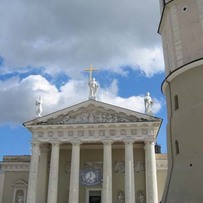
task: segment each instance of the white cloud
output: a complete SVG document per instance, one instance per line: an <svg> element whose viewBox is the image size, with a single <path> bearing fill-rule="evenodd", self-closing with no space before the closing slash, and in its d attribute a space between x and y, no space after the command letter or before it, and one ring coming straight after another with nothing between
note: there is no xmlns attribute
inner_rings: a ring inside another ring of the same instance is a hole
<svg viewBox="0 0 203 203"><path fill-rule="evenodd" d="M122 73L120 67L124 65L129 65L138 68L148 76L163 70L163 63L160 45L160 39L156 32L159 20L159 9L158 0L154 1L150 0L141 1L129 0L101 0L88 0L84 2L84 0L67 1L65 0L37 0L33 1L21 0L16 1L10 0L2 0L0 7L1 16L0 21L1 26L0 35L0 54L4 59L5 69L0 70L7 72L15 70L21 70L21 67L45 67L46 72L53 73L63 70L72 77L78 76L81 70L86 67L91 63L99 68L111 70Z"/></svg>
<svg viewBox="0 0 203 203"><path fill-rule="evenodd" d="M35 99L42 95L43 98L43 115L72 105L82 101L87 100L88 94L87 81L71 80L63 86L61 87L60 91L53 85L49 83L46 79L39 75L32 75L20 81L17 77L10 79L5 82L0 82L0 92L1 96L0 105L0 123L21 123L27 120L33 119L35 116ZM133 96L127 98L123 98L118 95L118 87L117 82L115 79L110 86L105 89L100 89L98 97L100 101L101 101L133 110L140 112L144 112L144 108L143 95ZM155 102L153 108L154 113L157 113L161 108L161 103L158 99L154 99Z"/></svg>
<svg viewBox="0 0 203 203"><path fill-rule="evenodd" d="M158 48L149 49L143 48L144 49L136 50L135 50L129 54L128 58L129 64L132 68L133 66L135 70L139 68L141 70L149 77L156 73L161 73L159 72L163 71L163 62L162 49Z"/></svg>
<svg viewBox="0 0 203 203"><path fill-rule="evenodd" d="M117 82L118 81L114 80L109 88L104 89L100 90L100 92L99 99L104 102L114 105L118 106L132 110L143 113L145 112L144 101L144 99L145 95L138 95L125 98L118 96L118 89ZM153 102L152 110L154 114L158 113L161 109L162 105L162 101L160 101L156 98L153 98Z"/></svg>

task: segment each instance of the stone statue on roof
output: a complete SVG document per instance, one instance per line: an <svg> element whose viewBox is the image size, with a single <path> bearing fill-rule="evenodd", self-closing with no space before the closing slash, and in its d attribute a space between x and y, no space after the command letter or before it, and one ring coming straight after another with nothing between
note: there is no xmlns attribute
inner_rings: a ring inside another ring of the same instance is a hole
<svg viewBox="0 0 203 203"><path fill-rule="evenodd" d="M43 110L42 109L42 104L43 102L42 97L38 97L40 98L36 99L35 103L36 109L36 117L40 117L43 115L41 115Z"/></svg>
<svg viewBox="0 0 203 203"><path fill-rule="evenodd" d="M88 85L90 89L89 90L89 99L91 99L96 100L96 96L98 89L99 86L95 78L92 77L92 73L93 71L97 71L97 69L93 68L91 64L90 68L84 70L87 71L91 74L90 75Z"/></svg>
<svg viewBox="0 0 203 203"><path fill-rule="evenodd" d="M89 97L91 99L96 99L96 95L98 90L98 84L96 80L95 79L94 77L93 79L89 80L89 83L88 84L90 88Z"/></svg>
<svg viewBox="0 0 203 203"><path fill-rule="evenodd" d="M145 113L151 115L153 114L152 111L153 100L152 99L149 92L148 91L145 97L144 96L145 109Z"/></svg>

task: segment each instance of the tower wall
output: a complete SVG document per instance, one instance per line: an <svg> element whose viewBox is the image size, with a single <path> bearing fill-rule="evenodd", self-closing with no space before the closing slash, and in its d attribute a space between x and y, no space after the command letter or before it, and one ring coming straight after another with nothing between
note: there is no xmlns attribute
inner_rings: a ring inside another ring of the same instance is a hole
<svg viewBox="0 0 203 203"><path fill-rule="evenodd" d="M159 31L162 36L164 54L166 74L169 75L171 72L184 65L191 62L203 57L203 0L174 0L165 4L162 14L162 19L160 24Z"/></svg>
<svg viewBox="0 0 203 203"><path fill-rule="evenodd" d="M163 202L202 202L203 198L202 187L203 189L203 164L202 160L203 152L203 81L202 78L203 74L203 65L187 71L181 74L168 84L165 92L167 100L168 112L168 127L167 127L169 159L169 167L168 182L165 190L166 200ZM178 95L178 107L176 110L175 98Z"/></svg>
<svg viewBox="0 0 203 203"><path fill-rule="evenodd" d="M203 0L173 0L165 2L162 12L162 18L160 23L159 32L162 36L165 62L166 78L162 85L162 89L166 97L167 105L167 117L168 121L167 128L168 166L169 164L167 181L162 202L167 203L175 203L179 202L184 203L198 203L203 202L203 163L201 160L203 156Z"/></svg>

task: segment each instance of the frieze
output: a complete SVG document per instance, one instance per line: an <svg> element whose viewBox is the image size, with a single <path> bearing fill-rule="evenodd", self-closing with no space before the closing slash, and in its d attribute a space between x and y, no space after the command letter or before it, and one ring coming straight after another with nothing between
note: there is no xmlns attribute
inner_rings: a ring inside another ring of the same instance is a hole
<svg viewBox="0 0 203 203"><path fill-rule="evenodd" d="M89 125L86 127L82 127L81 125L77 126L74 127L76 128L70 128L70 126L66 126L66 128L60 129L50 129L50 127L44 128L42 132L41 128L40 130L36 129L36 130L33 134L33 139L41 141L41 142L46 141L52 140L69 141L75 138L79 139L83 142L101 142L102 139L111 137L114 141L122 141L126 138L131 138L135 140L143 141L147 139L155 139L156 137L156 133L154 133L154 128L152 128L150 124L149 126L144 128L137 126L137 128L131 127L130 127L126 124L116 125L112 125L112 124L104 126L99 124L100 125Z"/></svg>
<svg viewBox="0 0 203 203"><path fill-rule="evenodd" d="M64 136L64 132L62 131L58 131L57 135L58 133L58 137L63 137Z"/></svg>
<svg viewBox="0 0 203 203"><path fill-rule="evenodd" d="M99 135L100 137L104 137L105 135L105 130L99 130Z"/></svg>
<svg viewBox="0 0 203 203"><path fill-rule="evenodd" d="M110 129L109 132L110 136L115 136L116 132L116 130L114 129Z"/></svg>
<svg viewBox="0 0 203 203"><path fill-rule="evenodd" d="M130 116L124 113L119 113L113 110L109 110L109 111L103 108L95 109L95 107L90 106L85 108L83 107L76 111L72 111L67 114L68 115L59 115L58 117L49 119L47 120L48 121L36 123L39 125L52 125L71 124L82 124L101 123L120 123L133 122L148 121L148 120L143 118L139 118L135 116L130 115Z"/></svg>
<svg viewBox="0 0 203 203"><path fill-rule="evenodd" d="M68 131L68 136L71 137L74 135L73 131Z"/></svg>
<svg viewBox="0 0 203 203"><path fill-rule="evenodd" d="M125 129L121 129L120 132L121 135L126 135L126 130Z"/></svg>
<svg viewBox="0 0 203 203"><path fill-rule="evenodd" d="M48 132L48 137L51 138L53 137L53 132L51 131Z"/></svg>
<svg viewBox="0 0 203 203"><path fill-rule="evenodd" d="M146 128L142 129L142 133L143 135L147 135L148 134L148 130L149 129Z"/></svg>
<svg viewBox="0 0 203 203"><path fill-rule="evenodd" d="M136 174L137 173L144 172L145 170L145 165L144 161L136 161L134 166Z"/></svg>
<svg viewBox="0 0 203 203"><path fill-rule="evenodd" d="M30 163L21 163L23 164L19 163L11 163L13 164L9 163L0 163L1 171L29 171Z"/></svg>
<svg viewBox="0 0 203 203"><path fill-rule="evenodd" d="M39 131L38 133L38 137L43 137L44 133L43 135L43 132Z"/></svg>
<svg viewBox="0 0 203 203"><path fill-rule="evenodd" d="M117 173L125 173L125 161L122 160L118 160L114 162L114 172ZM137 173L144 172L145 170L145 165L144 161L136 161L134 165L135 172Z"/></svg>
<svg viewBox="0 0 203 203"><path fill-rule="evenodd" d="M78 136L81 137L83 137L85 132L83 131L85 130L79 130L78 132Z"/></svg>
<svg viewBox="0 0 203 203"><path fill-rule="evenodd" d="M117 173L125 173L125 161L123 161L117 160L119 161L115 161L114 166L114 172Z"/></svg>
<svg viewBox="0 0 203 203"><path fill-rule="evenodd" d="M137 129L131 129L131 135L137 135Z"/></svg>
<svg viewBox="0 0 203 203"><path fill-rule="evenodd" d="M93 130L88 130L88 136L93 137L95 135L95 131Z"/></svg>

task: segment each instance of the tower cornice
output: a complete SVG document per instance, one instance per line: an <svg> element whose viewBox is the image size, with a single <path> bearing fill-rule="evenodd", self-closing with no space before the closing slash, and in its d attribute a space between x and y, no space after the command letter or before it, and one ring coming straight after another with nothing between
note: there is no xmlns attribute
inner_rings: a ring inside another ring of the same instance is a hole
<svg viewBox="0 0 203 203"><path fill-rule="evenodd" d="M200 59L197 59L186 64L185 64L182 66L171 72L165 79L162 83L161 88L163 94L165 93L165 89L166 89L168 83L169 83L175 78L181 74L193 68L197 68L201 65L203 65L203 58L198 58Z"/></svg>

